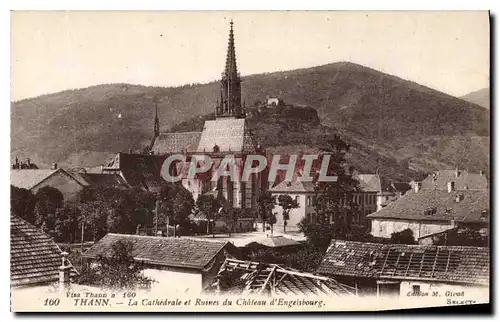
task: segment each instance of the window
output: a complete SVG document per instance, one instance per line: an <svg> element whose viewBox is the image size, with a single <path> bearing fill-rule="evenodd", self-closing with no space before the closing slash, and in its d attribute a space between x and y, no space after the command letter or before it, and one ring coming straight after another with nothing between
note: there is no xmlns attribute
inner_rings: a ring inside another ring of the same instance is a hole
<svg viewBox="0 0 500 322"><path fill-rule="evenodd" d="M420 289L420 285L412 285L412 288L413 294L420 294L421 290Z"/></svg>
<svg viewBox="0 0 500 322"><path fill-rule="evenodd" d="M312 197L311 196L307 196L307 204L306 202L307 206L311 206L312 202Z"/></svg>
<svg viewBox="0 0 500 322"><path fill-rule="evenodd" d="M295 196L295 200L297 203L298 205L299 203L299 196Z"/></svg>

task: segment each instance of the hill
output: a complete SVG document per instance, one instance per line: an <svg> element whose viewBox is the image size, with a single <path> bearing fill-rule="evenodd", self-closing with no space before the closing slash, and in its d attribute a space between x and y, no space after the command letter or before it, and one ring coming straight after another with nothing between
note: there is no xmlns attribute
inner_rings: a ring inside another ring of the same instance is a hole
<svg viewBox="0 0 500 322"><path fill-rule="evenodd" d="M479 90L478 90L465 95L461 97L462 99L471 103L473 103L488 109L490 108L490 89L488 88L484 88Z"/></svg>
<svg viewBox="0 0 500 322"><path fill-rule="evenodd" d="M248 106L259 106L267 95L277 95L290 105L315 108L322 126L335 129L353 146L353 157L373 172L382 161L388 159L419 171L429 171L443 166L468 168L472 171L483 169L485 164L489 164L489 112L482 107L420 85L359 65L344 62L304 69L248 76L243 78L242 95ZM163 132L177 124L196 118L200 119L212 111L219 94L219 83L214 82L206 84L195 84L172 88L150 87L125 84L109 84L74 90L70 90L11 103L11 156L30 157L36 164L48 166L56 160L60 164L72 163L83 150L86 155L92 152L92 164L85 164L81 166L94 166L105 161L97 158L111 152L138 150L149 143L153 132L153 100L155 96L159 99L160 123ZM300 137L314 135L305 128L295 130L276 126L278 133L296 132L295 144L301 143ZM443 151L442 147L459 147L461 158L456 157L457 152L451 148ZM486 157L476 151L488 151ZM289 143L287 136L283 136L284 143Z"/></svg>

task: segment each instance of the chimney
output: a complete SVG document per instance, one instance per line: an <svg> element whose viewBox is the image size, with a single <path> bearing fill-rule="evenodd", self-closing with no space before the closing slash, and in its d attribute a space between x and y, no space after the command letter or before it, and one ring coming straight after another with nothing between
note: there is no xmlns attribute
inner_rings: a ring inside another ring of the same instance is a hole
<svg viewBox="0 0 500 322"><path fill-rule="evenodd" d="M458 177L460 174L460 172L458 168L456 168L455 171L455 177Z"/></svg>
<svg viewBox="0 0 500 322"><path fill-rule="evenodd" d="M414 185L414 192L419 192L421 188L422 183L420 182L415 182Z"/></svg>
<svg viewBox="0 0 500 322"><path fill-rule="evenodd" d="M59 286L62 286L62 289L69 287L70 281L70 276L71 266L67 260L68 254L67 252L62 252L61 254L62 264L59 268Z"/></svg>
<svg viewBox="0 0 500 322"><path fill-rule="evenodd" d="M449 181L447 184L447 189L449 193L455 190L455 185L454 181Z"/></svg>
<svg viewBox="0 0 500 322"><path fill-rule="evenodd" d="M101 163L100 167L101 173L103 173L103 169L104 167Z"/></svg>
<svg viewBox="0 0 500 322"><path fill-rule="evenodd" d="M129 148L129 154L132 154L132 148Z"/></svg>
<svg viewBox="0 0 500 322"><path fill-rule="evenodd" d="M482 170L480 170L479 173L481 176L484 176L484 171Z"/></svg>
<svg viewBox="0 0 500 322"><path fill-rule="evenodd" d="M461 194L456 194L455 198L455 202L458 203L462 200L463 200L463 195Z"/></svg>
<svg viewBox="0 0 500 322"><path fill-rule="evenodd" d="M52 163L52 167L51 168L52 170L56 170L58 167L57 163Z"/></svg>

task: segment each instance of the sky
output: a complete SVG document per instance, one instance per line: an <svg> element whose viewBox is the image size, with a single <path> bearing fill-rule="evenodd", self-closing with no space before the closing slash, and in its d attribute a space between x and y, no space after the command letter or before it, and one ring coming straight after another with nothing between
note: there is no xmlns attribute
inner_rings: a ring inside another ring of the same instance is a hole
<svg viewBox="0 0 500 322"><path fill-rule="evenodd" d="M244 75L317 66L340 61L349 61L363 65L425 85L452 95L459 96L489 86L489 17L487 11L419 12L404 11L396 12L291 11L183 12L149 11L130 12L122 11L18 11L11 14L11 97L13 101L68 89L107 83L126 83L157 86L175 86L191 83L203 83L219 79L224 66L230 18L234 20L235 43L239 71Z"/></svg>

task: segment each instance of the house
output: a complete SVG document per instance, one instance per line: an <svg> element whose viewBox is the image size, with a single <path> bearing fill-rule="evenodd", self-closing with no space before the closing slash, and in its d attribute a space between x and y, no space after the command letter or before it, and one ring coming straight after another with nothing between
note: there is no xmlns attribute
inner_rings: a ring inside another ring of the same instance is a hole
<svg viewBox="0 0 500 322"><path fill-rule="evenodd" d="M284 101L278 97L272 96L268 96L267 99L267 107L279 107L284 105Z"/></svg>
<svg viewBox="0 0 500 322"><path fill-rule="evenodd" d="M457 227L462 228L466 227L478 229L489 228L490 204L490 199L486 180L481 179L481 175L473 175L463 172L457 176L455 171L440 171L436 174L432 174L421 183L415 183L413 189L397 200L367 217L371 222L371 234L376 237L390 238L392 233L399 232L406 229L411 229L415 239L441 232Z"/></svg>
<svg viewBox="0 0 500 322"><path fill-rule="evenodd" d="M432 246L372 243L349 241L333 240L330 245L317 271L318 274L334 278L339 282L354 287L358 295L387 295L416 296L427 293L437 292L444 297L446 292L460 292L467 289L483 290L487 292L489 286L490 268L490 248L463 246Z"/></svg>
<svg viewBox="0 0 500 322"><path fill-rule="evenodd" d="M152 287L161 289L167 292L201 292L211 281L216 275L227 256L238 256L239 250L229 242L215 241L207 239L199 239L184 237L179 238L171 237L160 237L129 235L109 233L85 252L82 256L89 265L100 256L107 257L112 256L112 246L119 242L130 242L133 246L132 255L136 261L144 263L146 268L143 272L145 276L153 278L157 282ZM177 283L172 281L182 281Z"/></svg>
<svg viewBox="0 0 500 322"><path fill-rule="evenodd" d="M65 200L74 200L77 196L78 192L82 190L85 185L76 179L66 171L60 168L53 169L11 169L11 185L21 188L29 190L33 193L36 194L41 188L49 186L58 189L63 195Z"/></svg>
<svg viewBox="0 0 500 322"><path fill-rule="evenodd" d="M134 188L138 188L150 191L158 191L165 182L161 175L161 170L163 163L168 156L142 154L120 153L116 153L118 154L104 166L102 168L101 173L106 174L117 175L121 177L126 185Z"/></svg>
<svg viewBox="0 0 500 322"><path fill-rule="evenodd" d="M332 297L353 296L352 288L339 283L332 278L301 272L274 264L236 260L237 259L226 259L219 271L211 286L206 290L209 292L226 293L236 295L259 295L282 296L286 295L301 296L325 296Z"/></svg>
<svg viewBox="0 0 500 322"><path fill-rule="evenodd" d="M291 209L289 215L289 219L287 222L286 231L290 232L299 231L298 223L304 218L310 221L314 221L316 216L313 202L315 193L314 190L314 186L313 182L302 181L299 176L295 176L292 181L288 181L284 180L268 190L273 194L271 195L277 198L281 195L288 195L298 203L298 208ZM283 208L276 204L272 212L276 215L277 222L274 226L274 231L282 232L285 230L283 216Z"/></svg>
<svg viewBox="0 0 500 322"><path fill-rule="evenodd" d="M67 259L68 253L62 252L53 239L31 224L16 216L11 215L10 222L10 275L11 287L16 288L45 288L58 285L59 283L68 284L78 276L78 272Z"/></svg>
<svg viewBox="0 0 500 322"><path fill-rule="evenodd" d="M363 215L365 216L381 209L393 201L405 194L411 187L408 183L400 182L389 182L377 174L357 174L353 176L359 181L361 192L354 194L354 201L361 206Z"/></svg>

